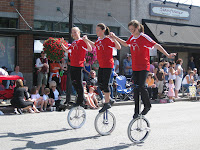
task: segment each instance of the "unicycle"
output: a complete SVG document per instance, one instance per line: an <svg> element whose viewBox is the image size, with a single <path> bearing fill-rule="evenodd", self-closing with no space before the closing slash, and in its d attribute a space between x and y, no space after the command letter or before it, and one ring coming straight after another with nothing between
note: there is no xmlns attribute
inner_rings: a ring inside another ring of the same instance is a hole
<svg viewBox="0 0 200 150"><path fill-rule="evenodd" d="M69 112L67 117L68 123L73 129L77 129L82 127L84 124L86 120L86 113L83 107L79 106L71 108Z"/></svg>
<svg viewBox="0 0 200 150"><path fill-rule="evenodd" d="M150 132L150 124L148 120L141 114L141 92L139 95L139 114L137 118L131 120L130 124L129 122L128 131L127 129L128 136L131 141L135 143L139 143L144 141L148 136Z"/></svg>
<svg viewBox="0 0 200 150"><path fill-rule="evenodd" d="M104 136L111 134L115 128L116 124L116 120L114 115L108 110L104 111L106 112L100 113L96 116L94 124L95 126L96 131L101 135Z"/></svg>

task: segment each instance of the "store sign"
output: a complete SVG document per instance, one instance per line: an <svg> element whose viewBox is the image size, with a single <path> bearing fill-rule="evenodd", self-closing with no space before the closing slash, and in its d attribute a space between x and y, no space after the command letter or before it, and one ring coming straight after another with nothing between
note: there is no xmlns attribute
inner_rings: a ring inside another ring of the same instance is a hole
<svg viewBox="0 0 200 150"><path fill-rule="evenodd" d="M167 17L179 19L189 20L190 18L190 11L189 9L185 9L181 8L173 7L165 5L161 5L150 3L150 15L154 16Z"/></svg>

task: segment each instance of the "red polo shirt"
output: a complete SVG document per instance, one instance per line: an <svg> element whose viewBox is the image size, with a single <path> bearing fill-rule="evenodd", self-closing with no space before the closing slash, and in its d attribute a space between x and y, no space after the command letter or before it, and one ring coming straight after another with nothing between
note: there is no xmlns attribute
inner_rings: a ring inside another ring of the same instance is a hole
<svg viewBox="0 0 200 150"><path fill-rule="evenodd" d="M84 67L85 55L86 55L87 47L86 43L81 39L77 40L75 40L68 49L70 54L69 57L70 55L71 66L78 67Z"/></svg>
<svg viewBox="0 0 200 150"><path fill-rule="evenodd" d="M112 68L114 67L113 54L112 56L113 52L113 47L115 47L115 43L108 37L106 37L102 39L98 38L98 39L95 43L96 48L97 52L97 57L99 64L100 68Z"/></svg>
<svg viewBox="0 0 200 150"><path fill-rule="evenodd" d="M145 70L149 71L150 69L150 60L149 49L153 47L153 46L157 43L153 40L147 35L143 33L141 33L136 39L132 34L130 37L126 42L130 47L132 59L132 70L135 71L140 71Z"/></svg>

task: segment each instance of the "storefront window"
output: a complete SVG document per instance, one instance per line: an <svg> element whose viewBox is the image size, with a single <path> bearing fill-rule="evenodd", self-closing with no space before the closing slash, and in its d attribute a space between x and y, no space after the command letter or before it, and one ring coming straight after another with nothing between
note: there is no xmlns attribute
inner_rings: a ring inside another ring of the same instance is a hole
<svg viewBox="0 0 200 150"><path fill-rule="evenodd" d="M34 29L39 30L52 31L52 23L51 22L43 21L34 21Z"/></svg>
<svg viewBox="0 0 200 150"><path fill-rule="evenodd" d="M15 62L15 37L6 37L0 36L0 62L1 66L0 67L5 66L8 68L8 71L12 71L14 70Z"/></svg>
<svg viewBox="0 0 200 150"><path fill-rule="evenodd" d="M17 28L17 19L11 18L0 18L0 28Z"/></svg>
<svg viewBox="0 0 200 150"><path fill-rule="evenodd" d="M110 31L114 33L118 36L120 35L120 27L117 27L109 26Z"/></svg>

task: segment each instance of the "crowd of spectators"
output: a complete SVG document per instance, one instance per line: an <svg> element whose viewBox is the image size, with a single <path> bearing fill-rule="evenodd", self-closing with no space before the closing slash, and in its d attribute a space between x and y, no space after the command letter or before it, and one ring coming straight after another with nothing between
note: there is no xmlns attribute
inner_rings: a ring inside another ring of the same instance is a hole
<svg viewBox="0 0 200 150"><path fill-rule="evenodd" d="M15 106L15 114L21 113L20 108L27 109L31 113L46 111L48 107L50 111L51 110L60 110L61 101L60 96L66 92L66 88L68 65L64 59L60 62L54 62L56 61L49 62L45 56L45 52L41 52L41 57L36 60L37 76L37 86L32 87L30 91L30 96L28 96L28 90L21 90L22 87L24 87L22 81L13 81L5 80L0 83L0 90L8 89L11 86L17 84L14 91L14 97L12 100L12 105ZM188 70L184 72L182 67L183 61L182 59L178 59L176 62L172 61L150 62L150 71L147 77L146 82L147 89L149 94L149 98L153 100L157 99L161 99L166 96L164 91L168 91L169 102L173 102L173 98L178 98L178 93L181 88L185 88L187 93L189 93L189 87L195 85L197 89L197 94L200 94L200 84L197 67L195 69L194 59L195 58L191 57L188 64L189 66ZM99 65L97 59L93 64L85 63L83 70L84 88L84 93L87 100L86 104L93 109L99 108L98 103L96 96L97 94L102 102L105 101L103 94L98 86L98 81L97 77L99 68ZM123 61L123 75L127 78L131 78L132 72L132 65L131 54L127 54L125 59ZM117 60L117 56L114 56L114 66L112 75L110 79L110 84L111 98L114 98L113 91L113 84L114 76L118 76L120 72L119 64L121 63ZM16 65L14 71L9 74L12 75L17 75L23 78L23 75L20 71L20 66ZM9 75L5 66L0 69L0 75ZM20 104L15 103L17 102L17 96Z"/></svg>

